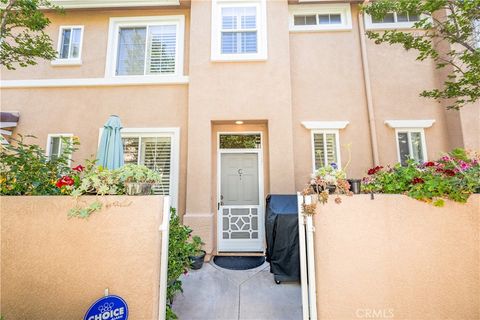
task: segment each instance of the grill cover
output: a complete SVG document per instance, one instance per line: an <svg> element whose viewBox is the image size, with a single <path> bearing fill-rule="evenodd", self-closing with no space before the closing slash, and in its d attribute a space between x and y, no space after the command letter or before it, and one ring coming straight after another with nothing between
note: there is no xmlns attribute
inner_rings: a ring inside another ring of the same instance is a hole
<svg viewBox="0 0 480 320"><path fill-rule="evenodd" d="M266 259L270 264L270 270L274 275L276 281L300 281L299 237L297 195L269 195L266 200L266 215L265 224L267 248L266 253Z"/></svg>

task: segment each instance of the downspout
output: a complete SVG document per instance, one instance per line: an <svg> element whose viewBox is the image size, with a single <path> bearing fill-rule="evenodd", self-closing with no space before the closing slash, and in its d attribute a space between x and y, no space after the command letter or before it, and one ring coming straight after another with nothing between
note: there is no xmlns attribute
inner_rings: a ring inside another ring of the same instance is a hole
<svg viewBox="0 0 480 320"><path fill-rule="evenodd" d="M166 296L167 292L168 270L168 258L169 236L170 210L170 197L166 196L164 198L163 217L161 227L160 225L159 230L162 234L161 243L160 271L159 295L158 306L158 320L165 320L166 316Z"/></svg>
<svg viewBox="0 0 480 320"><path fill-rule="evenodd" d="M369 123L369 127L372 150L373 165L375 166L379 165L378 143L376 129L374 109L372 95L370 78L368 61L368 57L366 48L365 31L364 21L363 14L359 10L358 18L359 34L361 50L361 54L363 69L363 74L366 96L367 104L367 108ZM368 0L365 0L364 4L368 2Z"/></svg>

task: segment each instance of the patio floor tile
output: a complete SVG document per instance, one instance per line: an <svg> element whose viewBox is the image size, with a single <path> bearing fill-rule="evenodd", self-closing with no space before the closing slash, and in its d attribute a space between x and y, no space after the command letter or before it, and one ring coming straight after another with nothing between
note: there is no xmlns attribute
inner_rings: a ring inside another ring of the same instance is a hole
<svg viewBox="0 0 480 320"><path fill-rule="evenodd" d="M279 285L275 284L273 276L269 271L268 262L255 269L240 271L222 269L211 262L205 263L201 270L194 270L182 278L184 292L177 295L174 301L173 310L181 320L259 320L267 320L271 319L282 320L302 319L301 292L300 283L283 283Z"/></svg>

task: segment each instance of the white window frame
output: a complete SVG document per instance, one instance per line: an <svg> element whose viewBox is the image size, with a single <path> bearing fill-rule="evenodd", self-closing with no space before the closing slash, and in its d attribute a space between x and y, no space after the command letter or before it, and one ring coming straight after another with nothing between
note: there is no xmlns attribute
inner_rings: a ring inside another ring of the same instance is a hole
<svg viewBox="0 0 480 320"><path fill-rule="evenodd" d="M52 138L70 138L70 140L72 140L74 135L71 133L53 133L47 135L46 153L46 155L50 160L52 150L51 149ZM72 155L69 155L69 159L68 164L70 167L72 160ZM62 152L61 145L60 146L60 153Z"/></svg>
<svg viewBox="0 0 480 320"><path fill-rule="evenodd" d="M83 38L84 36L84 25L66 25L59 27L59 31L57 47L57 53L58 55L56 59L51 61L51 65L56 66L63 66L82 65ZM67 29L81 29L80 41L79 48L79 54L78 58L70 58L71 50L72 48L71 43L73 37L70 38L69 53L69 58L60 58L60 52L63 39L63 31Z"/></svg>
<svg viewBox="0 0 480 320"><path fill-rule="evenodd" d="M154 128L135 128L131 127L121 129L121 137L170 137L171 141L170 176L170 181L169 188L170 192L171 206L178 209L179 180L180 142L180 128L176 127ZM99 128L98 146L100 144L103 128ZM139 146L139 148L139 154L141 151Z"/></svg>
<svg viewBox="0 0 480 320"><path fill-rule="evenodd" d="M315 130L311 130L311 137L312 159L312 163L313 173L314 173L320 168L316 168L315 161L315 148L314 135L317 134L335 134L335 145L337 158L337 162L336 162L338 169L341 169L342 165L341 164L340 143L339 142L339 130L326 130L322 129L322 130L317 129ZM325 153L326 155L326 139L324 139L324 143ZM325 157L325 162L327 162L327 157ZM329 163L325 163L326 166Z"/></svg>
<svg viewBox="0 0 480 320"><path fill-rule="evenodd" d="M410 159L414 159L412 157L411 133L420 133L422 146L422 151L423 161L426 162L428 161L427 152L427 148L425 136L424 128L420 128L416 127L418 128L396 128L395 130L395 134L397 153L397 158L399 163L401 163L401 157L400 152L399 139L398 134L401 133L407 133L408 135L408 143L409 153Z"/></svg>
<svg viewBox="0 0 480 320"><path fill-rule="evenodd" d="M212 0L211 49L211 61L260 61L267 60L267 29L266 0ZM252 53L223 54L221 51L222 9L227 7L256 7L257 39L257 53Z"/></svg>
<svg viewBox="0 0 480 320"><path fill-rule="evenodd" d="M293 32L318 31L352 30L352 25L351 8L349 3L338 3L336 4L320 4L298 5L289 5L289 30ZM329 25L318 24L318 16L323 14L340 14L341 18L341 24L327 24ZM294 17L297 15L316 15L317 25L294 25Z"/></svg>
<svg viewBox="0 0 480 320"><path fill-rule="evenodd" d="M396 22L390 23L373 23L373 20L371 15L367 14L364 15L365 26L367 30L374 30L379 29L383 30L394 29L410 29L414 27L414 24L419 21L417 21L409 22L411 21L405 22L398 22L397 19L397 12L393 12L394 16L394 18ZM425 18L425 16L420 14L419 18L420 20Z"/></svg>
<svg viewBox="0 0 480 320"><path fill-rule="evenodd" d="M160 78L180 76L183 75L184 55L185 23L185 15L165 15L163 16L126 17L112 17L109 21L109 29L107 53L106 59L105 78L111 78L134 81L136 79L150 79L153 81ZM175 72L167 74L143 75L116 75L117 55L118 50L119 30L124 27L141 27L165 25L171 25L176 24L176 47L175 68Z"/></svg>

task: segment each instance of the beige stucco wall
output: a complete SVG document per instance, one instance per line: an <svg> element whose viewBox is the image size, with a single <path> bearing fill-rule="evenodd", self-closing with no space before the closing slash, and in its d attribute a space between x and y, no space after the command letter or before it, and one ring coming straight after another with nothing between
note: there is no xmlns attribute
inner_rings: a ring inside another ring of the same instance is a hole
<svg viewBox="0 0 480 320"><path fill-rule="evenodd" d="M343 198L342 204L338 205L332 201L326 205L318 205L317 213L314 217L317 300L318 319L346 319L367 318L367 312L376 312L378 319L480 319L480 195L472 195L467 205L449 202L442 209L401 195L375 195L375 200L370 200L369 194Z"/></svg>
<svg viewBox="0 0 480 320"><path fill-rule="evenodd" d="M2 90L0 101L1 110L12 110L19 111L21 116L16 132L26 135L31 134L38 138L28 140L45 148L48 134L63 133L71 133L79 137L81 144L78 151L73 155L74 165L85 163L85 159L89 159L96 155L99 141L99 130L111 114L119 115L124 128L162 128L176 127L180 128L180 140L179 212L183 212L185 205L187 136L187 96L188 88L184 85L152 85L150 86L82 87L68 88L6 89Z"/></svg>
<svg viewBox="0 0 480 320"><path fill-rule="evenodd" d="M1 314L7 319L51 320L82 319L92 303L103 296L105 288L109 289L110 294L118 295L125 299L129 308L129 319L156 319L158 315L161 234L158 229L162 222L163 208L163 198L159 196L148 196L134 197L116 196L102 197L101 202L112 205L107 209L94 213L87 219L67 218L67 211L75 205L75 200L70 197L47 196L49 197L0 197L1 221ZM96 197L82 197L80 201L93 202Z"/></svg>
<svg viewBox="0 0 480 320"><path fill-rule="evenodd" d="M293 122L296 188L301 190L313 170L312 157L311 132L301 125L301 121L349 121L348 126L340 131L341 158L343 166L349 161L348 146L350 146L352 160L347 171L349 177L361 178L367 169L373 165L361 55L358 21L358 6L352 3L352 30L329 32L290 32L290 46L292 85ZM416 55L398 46L376 45L367 39L367 53L380 159L381 164L392 164L398 162L395 130L384 124L385 120L403 120L434 119L436 124L425 130L428 159L437 158L441 153L450 149L444 108L435 101L419 97L421 90L435 87L439 76L433 64L429 61L415 61ZM478 114L476 119L469 116L465 117L467 121L479 123ZM473 123L469 129L471 137L480 134L479 130L472 132Z"/></svg>

